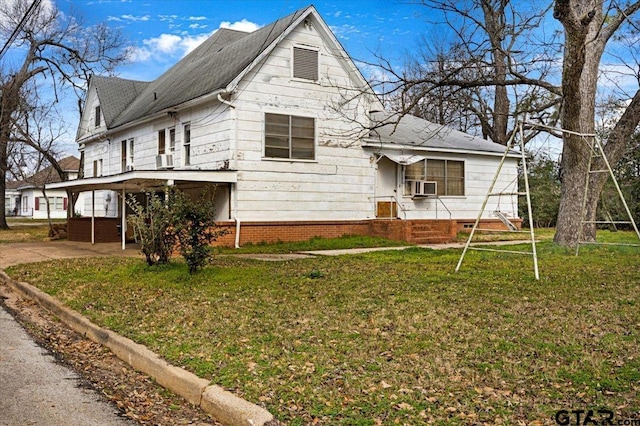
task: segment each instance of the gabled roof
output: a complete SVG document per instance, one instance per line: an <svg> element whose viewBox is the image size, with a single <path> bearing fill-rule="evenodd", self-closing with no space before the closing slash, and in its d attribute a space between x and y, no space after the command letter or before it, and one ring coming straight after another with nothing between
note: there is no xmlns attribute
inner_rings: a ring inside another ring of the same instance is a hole
<svg viewBox="0 0 640 426"><path fill-rule="evenodd" d="M6 183L8 189L20 189L37 187L41 187L49 183L59 182L61 181L60 177L53 166L49 166L22 181L10 181ZM79 172L80 160L74 156L69 156L62 159L58 162L61 168L66 172Z"/></svg>
<svg viewBox="0 0 640 426"><path fill-rule="evenodd" d="M389 149L417 151L424 150L445 152L495 154L504 154L506 146L462 132L443 125L436 124L412 115L402 115L385 112L374 112L371 116L373 129L363 146L371 148L377 147Z"/></svg>
<svg viewBox="0 0 640 426"><path fill-rule="evenodd" d="M217 91L222 91L231 83L299 19L315 11L314 6L309 6L251 33L221 29L154 81L148 83L109 77L96 77L92 80L97 90L107 127L111 129L155 113L160 112Z"/></svg>
<svg viewBox="0 0 640 426"><path fill-rule="evenodd" d="M137 81L118 78L97 76L93 76L91 80L98 94L101 104L101 108L104 119L107 125L114 122L117 117L136 97L140 95L149 84L148 82Z"/></svg>

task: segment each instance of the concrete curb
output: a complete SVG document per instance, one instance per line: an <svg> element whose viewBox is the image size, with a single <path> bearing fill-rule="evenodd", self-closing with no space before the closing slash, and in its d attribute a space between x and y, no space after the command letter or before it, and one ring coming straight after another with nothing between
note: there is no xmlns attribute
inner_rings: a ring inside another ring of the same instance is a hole
<svg viewBox="0 0 640 426"><path fill-rule="evenodd" d="M278 424L272 414L263 408L244 400L217 386L210 386L209 382L181 368L169 364L147 348L113 332L97 326L53 297L43 292L30 284L13 280L4 271L0 271L0 279L23 296L35 301L50 312L75 331L88 338L109 348L116 356L136 369L150 376L162 386L181 396L191 403L200 407L207 413L223 424L233 426L268 426Z"/></svg>

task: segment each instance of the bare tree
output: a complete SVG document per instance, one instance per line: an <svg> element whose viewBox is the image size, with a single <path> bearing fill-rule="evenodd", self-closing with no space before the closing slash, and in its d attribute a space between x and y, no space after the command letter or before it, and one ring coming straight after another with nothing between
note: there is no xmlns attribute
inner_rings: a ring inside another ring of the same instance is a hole
<svg viewBox="0 0 640 426"><path fill-rule="evenodd" d="M580 228L583 210L587 221L594 222L599 198L606 179L606 174L591 174L587 202L583 206L589 154L588 140L579 134L595 134L595 109L601 81L607 76L600 67L602 58L612 39L619 43L629 39L635 41L617 54L617 62L627 60L627 70L640 81L639 56L629 57L638 48L636 39L640 29L631 19L640 7L640 1L598 0L557 0L541 11L539 3L512 2L508 0L422 0L423 4L439 12L445 18L439 23L452 34L448 53L436 55L418 55L412 64L397 72L387 59L379 61L387 79L384 87L389 87L390 79L402 113L421 113L422 106L428 106L433 117L442 103L435 100L441 96L457 96L457 102L477 118L483 136L503 144L509 139L518 119L550 126L559 125L570 132L563 133L562 180L561 200L555 241L561 245L574 246L580 238L595 239L595 224ZM621 158L640 119L640 96L636 85L631 94L617 90L617 99L625 105L606 139L605 150L608 159L614 164ZM552 9L554 18L564 27L564 40L560 40L560 32L546 28L553 27L549 14ZM563 53L564 57L561 76L556 73ZM535 131L527 134L528 140L535 135ZM609 77L609 85L616 79Z"/></svg>
<svg viewBox="0 0 640 426"><path fill-rule="evenodd" d="M31 143L34 150L43 148L25 126L24 113L29 111L26 89L30 83L45 78L53 95L53 102L57 102L63 91L70 88L80 95L92 73L109 73L126 59L125 44L120 34L104 25L88 27L71 15L63 14L50 2L39 2L32 10L32 2L25 0L8 0L0 10L0 34L4 40L13 40L14 53L13 59L21 64L11 69L5 66L0 74L0 190L4 195L9 161L10 144L20 142ZM4 197L0 199L0 228L7 228L5 213ZM41 151L54 167L57 162L48 150Z"/></svg>
<svg viewBox="0 0 640 426"><path fill-rule="evenodd" d="M548 123L558 115L554 111L561 101L561 87L550 82L560 48L553 33L548 40L540 40L532 34L546 19L549 8L540 10L539 4L516 7L508 0L422 0L423 4L443 17L442 21L434 24L443 29L439 34L450 33L447 43L432 51L425 42L424 47L401 71L391 65L390 61L377 58L387 80L383 86L374 81L372 85L386 96L398 99L403 113L419 113L426 118L437 117L437 109L444 101L443 97L455 103L468 123L477 122L482 136L505 145L514 130L516 121L524 119ZM428 105L432 114L420 108ZM528 134L529 139L535 135L534 131Z"/></svg>

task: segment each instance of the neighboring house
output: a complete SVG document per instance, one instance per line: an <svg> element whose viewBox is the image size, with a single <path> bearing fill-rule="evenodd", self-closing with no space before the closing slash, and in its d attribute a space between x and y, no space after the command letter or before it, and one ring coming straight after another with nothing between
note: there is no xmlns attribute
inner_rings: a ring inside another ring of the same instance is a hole
<svg viewBox="0 0 640 426"><path fill-rule="evenodd" d="M505 147L410 116L399 118L381 112L384 108L346 52L312 5L251 33L221 29L153 82L94 76L90 82L76 139L84 159L84 179L47 186L52 189L69 188L76 192L91 191L85 208L93 219L75 219L69 223L69 239L100 241L119 240L121 227L126 228L127 207L122 198L141 195L141 190L160 190L167 185L175 185L196 196L204 190L215 200L217 221L232 231L224 237L223 244L306 239L315 236L332 237L347 234L370 234L421 242L450 240L460 230L474 222ZM490 212L499 209L509 217L517 219L517 196L502 200L492 199L484 219L486 226L503 226ZM497 185L515 193L517 186L517 156L509 155Z"/></svg>
<svg viewBox="0 0 640 426"><path fill-rule="evenodd" d="M53 219L66 219L69 202L66 190L62 189L48 189L43 193L44 185L61 181L60 176L52 166L48 167L21 181L10 181L6 183L5 202L6 214L10 216L26 217L36 219L47 219L47 199L49 203L50 216ZM77 179L80 165L80 160L72 155L59 161L59 165L67 175L69 180ZM78 207L82 209L83 205Z"/></svg>
<svg viewBox="0 0 640 426"><path fill-rule="evenodd" d="M22 183L18 181L7 181L5 185L5 216L17 216L19 212L20 208L20 203L21 197L18 188Z"/></svg>

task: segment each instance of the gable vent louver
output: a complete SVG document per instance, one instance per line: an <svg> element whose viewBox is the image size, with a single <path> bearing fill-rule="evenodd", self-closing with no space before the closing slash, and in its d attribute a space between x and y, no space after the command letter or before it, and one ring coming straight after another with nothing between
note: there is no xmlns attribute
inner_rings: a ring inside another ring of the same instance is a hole
<svg viewBox="0 0 640 426"><path fill-rule="evenodd" d="M293 77L315 81L318 81L318 60L319 52L316 50L294 47L293 50L293 60L294 64L293 71Z"/></svg>

